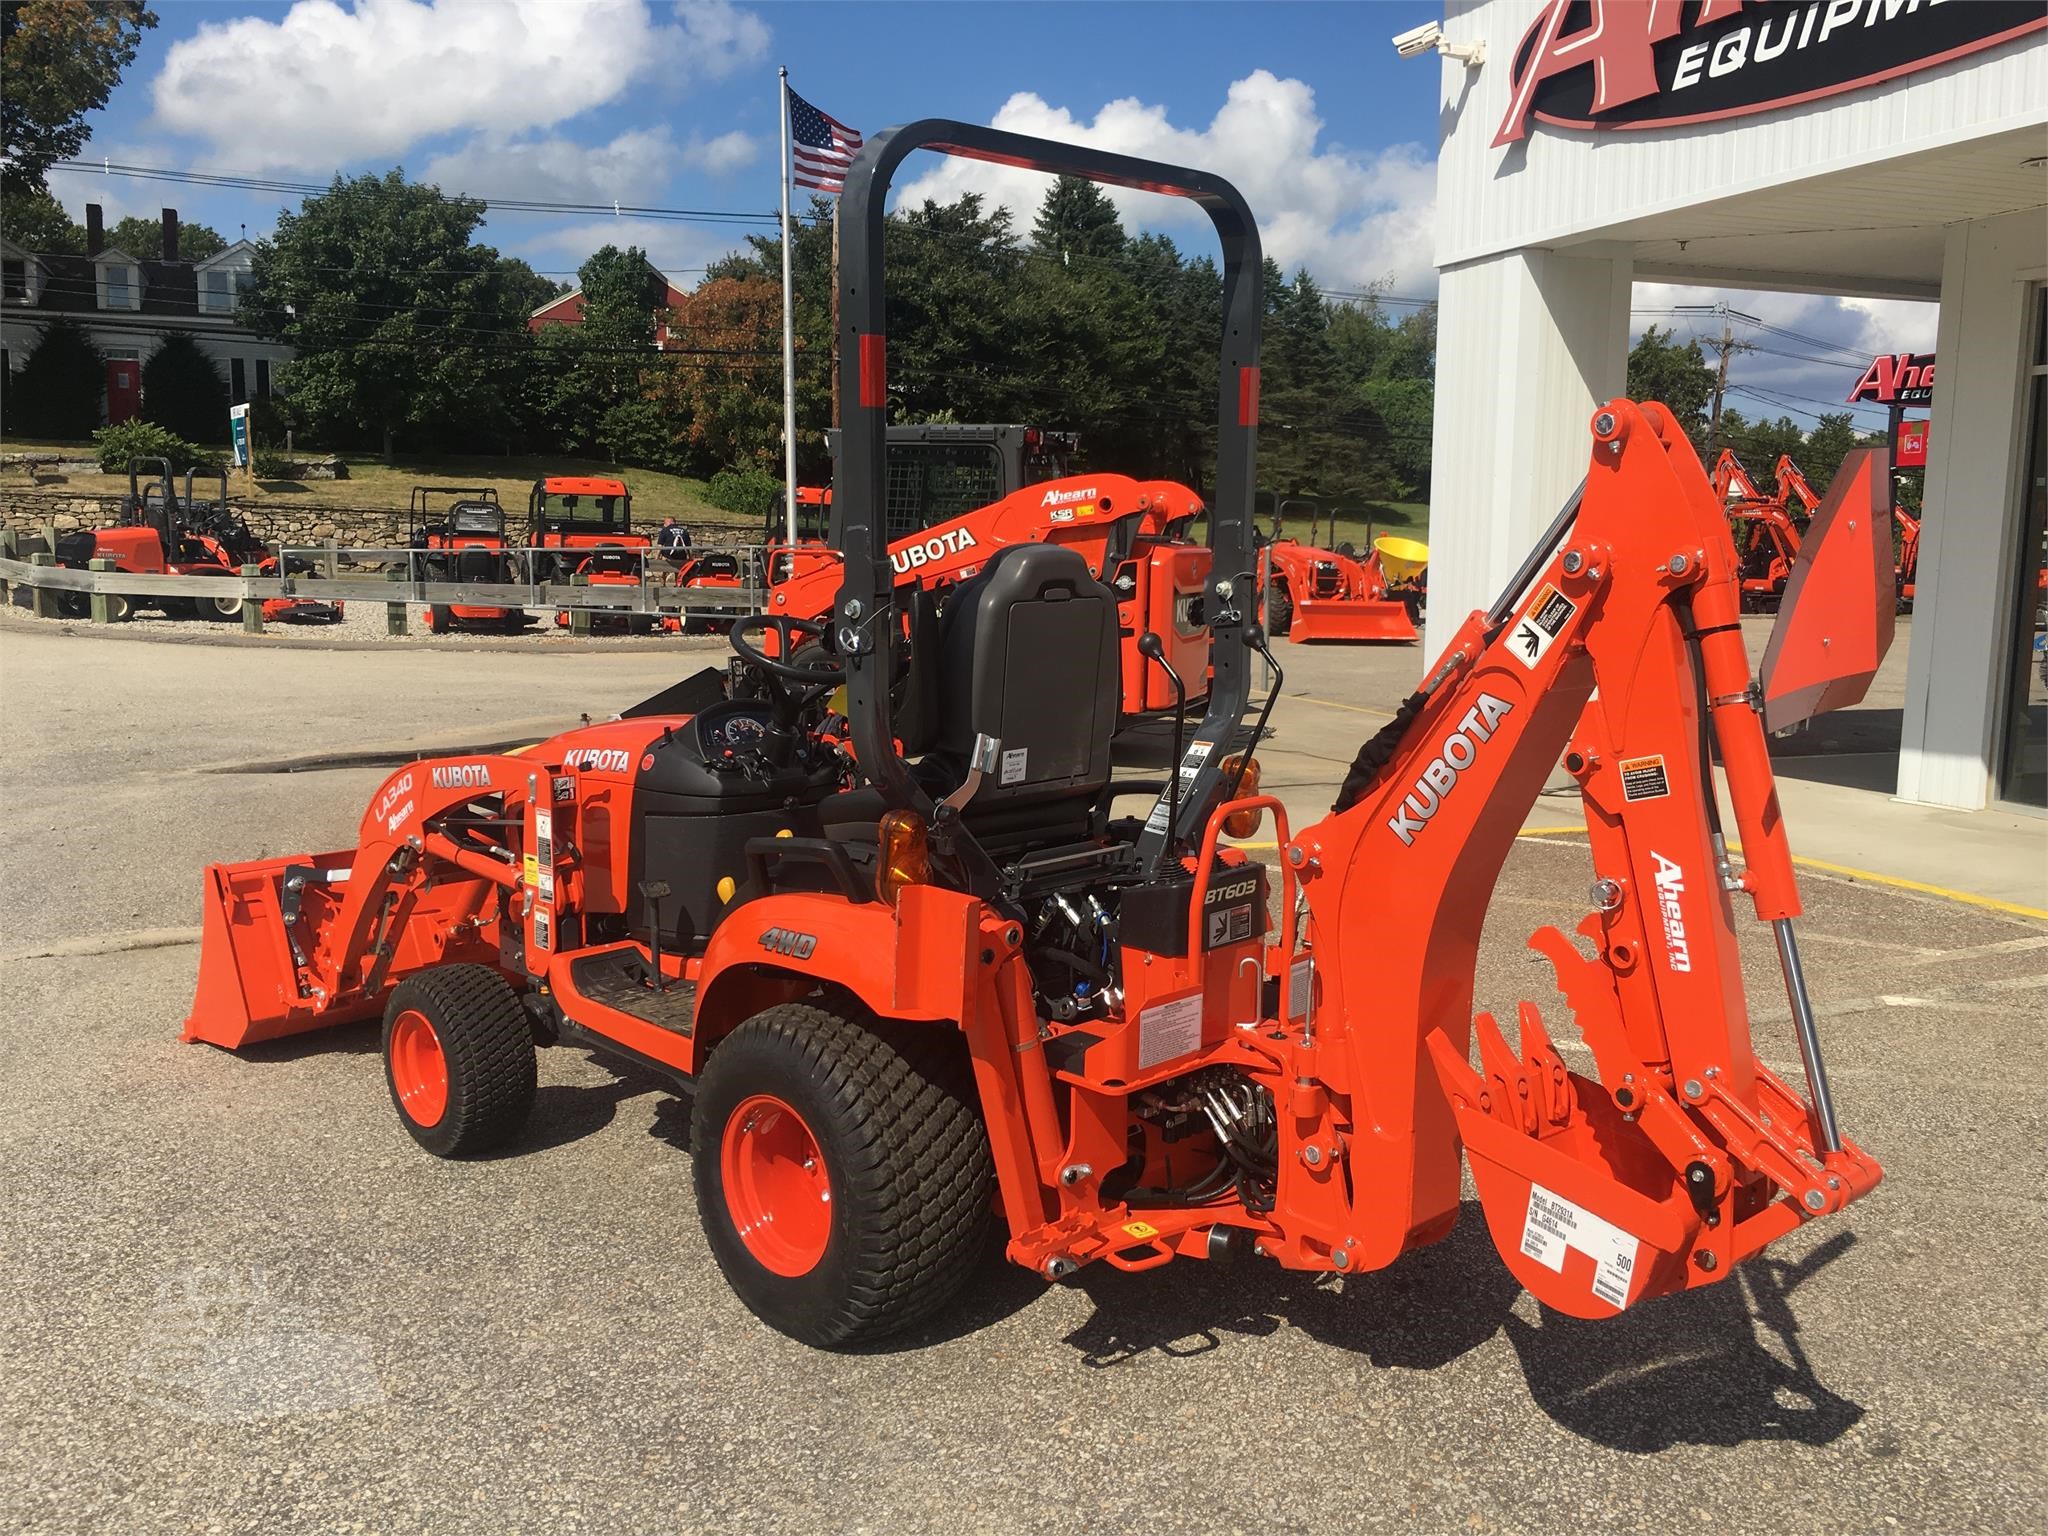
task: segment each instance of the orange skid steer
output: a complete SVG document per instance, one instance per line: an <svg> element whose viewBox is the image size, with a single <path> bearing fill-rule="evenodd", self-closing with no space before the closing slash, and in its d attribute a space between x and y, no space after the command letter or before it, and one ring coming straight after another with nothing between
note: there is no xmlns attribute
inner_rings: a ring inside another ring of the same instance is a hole
<svg viewBox="0 0 2048 1536"><path fill-rule="evenodd" d="M757 697L704 697L566 733L517 756L466 754L401 767L371 799L353 849L209 868L199 990L184 1037L231 1048L351 1019L382 1018L384 1070L400 1125L432 1154L479 1153L516 1136L535 1098L536 1045L575 1044L691 1082L693 1180L707 1243L743 1303L794 1338L839 1348L932 1315L972 1276L991 1219L1015 1261L1055 1280L1097 1260L1130 1271L1250 1249L1294 1270L1379 1269L1452 1229L1468 1163L1502 1260L1541 1303L1597 1319L1720 1282L1774 1239L1871 1191L1882 1170L1839 1130L1793 935L1800 900L1752 691L1729 527L1683 432L1662 406L1613 400L1592 418L1587 479L1492 608L1471 614L1400 714L1360 749L1329 815L1296 827L1238 753L1255 654L1274 662L1256 617L1252 523L1262 257L1242 196L1215 175L951 121L923 120L872 137L849 170L841 203L844 441L832 518L841 578L823 621L753 615L731 635ZM1212 218L1224 258L1217 475L1204 594L1214 680L1176 771L1126 816L1108 753L1119 689L1118 597L1076 549L1035 541L998 549L933 612L920 596L903 612L884 543L884 203L898 166L922 148L1187 197ZM1527 811L1560 761L1581 787L1597 879L1576 932L1537 931L1590 1060L1564 1054L1528 1003L1514 1045L1473 1003L1473 969L1489 897ZM1804 1094L1757 1059L1735 934L1738 900L1773 930L1806 1073ZM897 703L902 670L924 668L943 707L925 730ZM1226 845L1271 815L1280 852L1271 868Z"/></svg>

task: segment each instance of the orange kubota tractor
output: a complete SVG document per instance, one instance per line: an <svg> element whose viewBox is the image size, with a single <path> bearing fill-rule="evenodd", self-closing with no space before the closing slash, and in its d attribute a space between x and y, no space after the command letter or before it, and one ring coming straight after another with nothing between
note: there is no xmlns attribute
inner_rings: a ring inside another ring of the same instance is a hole
<svg viewBox="0 0 2048 1536"><path fill-rule="evenodd" d="M1740 633L1736 564L1725 518L1681 429L1661 406L1613 400L1593 417L1587 478L1492 608L1471 614L1399 715L1362 747L1328 816L1297 828L1234 753L1263 636L1250 607L1262 252L1244 199L1217 176L952 121L925 120L871 137L847 175L841 206L846 432L833 518L843 578L822 624L772 614L742 619L731 640L761 698L725 698L713 683L506 756L465 752L401 767L372 796L355 847L208 868L199 990L184 1038L230 1046L381 1016L384 1067L399 1123L435 1155L479 1153L515 1137L535 1097L537 1044L590 1048L691 1083L692 1167L706 1239L734 1290L765 1321L803 1341L839 1347L896 1330L939 1309L974 1272L993 1217L1015 1262L1054 1279L1096 1260L1131 1271L1249 1248L1295 1270L1355 1272L1387 1266L1452 1229L1468 1164L1501 1258L1541 1303L1591 1319L1720 1282L1772 1241L1872 1190L1882 1170L1837 1128L1793 931L1800 901ZM1214 676L1206 713L1150 809L1120 817L1108 748L1119 696L1118 601L1078 548L1051 541L996 548L942 607L899 587L883 541L884 202L898 164L920 147L1185 196L1209 214L1222 241L1224 316L1207 606ZM1528 1003L1515 1049L1473 1004L1473 967L1490 894L1528 809L1561 759L1582 790L1597 879L1577 932L1537 931L1592 1063L1573 1071ZM1804 1098L1754 1051L1735 925L1738 898L1774 931L1807 1074ZM1224 845L1270 814L1281 853L1271 869ZM843 687L850 754L814 728L820 695ZM817 670L788 658L801 637L826 637L838 659ZM909 708L906 672L939 707Z"/></svg>
<svg viewBox="0 0 2048 1536"><path fill-rule="evenodd" d="M426 580L494 584L522 582L524 574L510 548L505 514L495 487L420 486L412 487L409 509L409 545L422 553L422 574ZM431 633L445 634L466 628L517 630L532 622L532 617L521 608L460 603L429 605L425 625Z"/></svg>
<svg viewBox="0 0 2048 1536"><path fill-rule="evenodd" d="M550 476L536 481L530 494L528 537L537 582L566 581L580 574L593 586L641 586L652 540L632 528L630 492L622 481L606 477ZM657 622L652 614L620 613L613 621L636 633L650 632ZM570 623L567 610L557 610L556 624L563 627Z"/></svg>
<svg viewBox="0 0 2048 1536"><path fill-rule="evenodd" d="M1285 636L1295 643L1318 641L1385 641L1410 644L1420 638L1415 622L1424 596L1420 582L1427 560L1427 547L1416 541L1385 536L1373 542L1372 552L1361 560L1348 544L1337 544L1335 516L1330 520L1331 547L1317 547L1313 530L1308 543L1280 535L1286 509L1294 503L1280 504L1274 537L1264 544L1268 571L1261 616L1269 634Z"/></svg>

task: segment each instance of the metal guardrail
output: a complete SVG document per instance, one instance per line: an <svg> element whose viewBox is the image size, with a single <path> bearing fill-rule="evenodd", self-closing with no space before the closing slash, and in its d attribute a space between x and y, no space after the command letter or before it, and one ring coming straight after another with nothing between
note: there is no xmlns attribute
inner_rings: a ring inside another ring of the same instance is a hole
<svg viewBox="0 0 2048 1536"><path fill-rule="evenodd" d="M571 561L587 561L593 551L514 548L488 552L492 559L514 567L522 580L479 582L452 579L446 574L463 552L322 545L275 549L280 568L273 573L224 576L81 570L0 555L0 581L32 589L141 598L237 598L258 603L275 598L488 607L582 609L601 614L674 616L697 611L724 617L760 611L766 601L764 549L756 545L716 551L733 554L746 576L738 586L689 587L676 584L674 567L656 552L631 549L603 551L613 570L588 577L568 572ZM343 567L376 567L376 573L349 574Z"/></svg>

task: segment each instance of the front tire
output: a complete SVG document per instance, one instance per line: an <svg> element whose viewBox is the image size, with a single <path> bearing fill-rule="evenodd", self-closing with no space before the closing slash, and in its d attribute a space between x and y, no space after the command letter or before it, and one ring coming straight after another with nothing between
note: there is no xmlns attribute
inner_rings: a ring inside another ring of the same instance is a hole
<svg viewBox="0 0 2048 1536"><path fill-rule="evenodd" d="M1292 628L1293 605L1289 591L1285 584L1277 583L1271 587L1267 598L1265 627L1268 634L1274 636L1286 636Z"/></svg>
<svg viewBox="0 0 2048 1536"><path fill-rule="evenodd" d="M743 1303L767 1324L804 1343L837 1349L884 1336L927 1318L955 1296L981 1252L991 1210L992 1158L960 1043L943 1025L880 1030L811 1004L784 1004L754 1015L716 1048L699 1080L692 1119L692 1154L700 1219L720 1268Z"/></svg>
<svg viewBox="0 0 2048 1536"><path fill-rule="evenodd" d="M536 1053L524 1005L505 979L485 965L438 965L407 978L393 992L384 1015L383 1052L387 1085L401 1122L419 1145L440 1158L453 1158L495 1150L516 1135L528 1119L537 1089Z"/></svg>

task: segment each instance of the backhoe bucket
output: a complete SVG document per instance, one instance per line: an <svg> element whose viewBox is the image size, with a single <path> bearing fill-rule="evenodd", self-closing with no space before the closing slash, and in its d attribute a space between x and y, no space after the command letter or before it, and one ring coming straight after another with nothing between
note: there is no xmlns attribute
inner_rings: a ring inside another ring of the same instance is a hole
<svg viewBox="0 0 2048 1536"><path fill-rule="evenodd" d="M207 866L203 880L203 923L197 991L180 1039L231 1049L350 1021L375 1013L374 1005L316 1011L316 999L299 995L293 945L305 952L330 904L324 888L300 878L296 889L288 889L299 872L348 870L355 856L351 851Z"/></svg>
<svg viewBox="0 0 2048 1536"><path fill-rule="evenodd" d="M1409 643L1420 639L1407 605L1397 600L1350 598L1320 599L1297 597L1288 638L1294 642L1376 642Z"/></svg>
<svg viewBox="0 0 2048 1536"><path fill-rule="evenodd" d="M1808 1184L1804 1208L1703 1138L1656 1083L1639 1088L1626 1112L1600 1083L1565 1068L1531 1003L1520 1009L1522 1055L1518 1060L1489 1014L1475 1020L1483 1069L1478 1073L1439 1030L1428 1038L1433 1067L1449 1101L1494 1244L1513 1275L1540 1303L1575 1317L1602 1319L1648 1299L1721 1280L1735 1265L1812 1216L1839 1207L1876 1186L1882 1170L1851 1144L1810 1165L1788 1157L1777 1171ZM1756 1085L1762 1121L1810 1144L1814 1130L1806 1104L1758 1063Z"/></svg>

